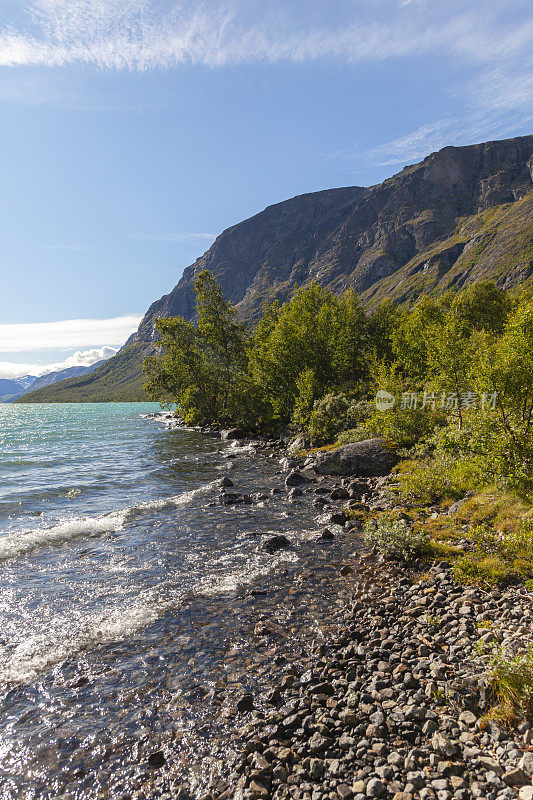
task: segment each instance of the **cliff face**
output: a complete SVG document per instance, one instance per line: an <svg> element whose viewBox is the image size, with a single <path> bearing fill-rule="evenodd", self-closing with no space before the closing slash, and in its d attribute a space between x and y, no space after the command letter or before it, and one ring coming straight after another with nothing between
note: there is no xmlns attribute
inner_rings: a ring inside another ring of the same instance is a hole
<svg viewBox="0 0 533 800"><path fill-rule="evenodd" d="M447 147L378 185L366 189L358 187L331 190L300 196L270 207L259 214L224 231L206 253L186 270L175 288L149 308L134 339L147 342L153 339L153 322L158 316L181 315L190 319L194 314L193 282L198 272L208 268L218 279L227 298L237 305L242 318L256 318L265 299L287 299L294 284L301 285L315 279L337 291L354 286L368 306L387 296L400 300L411 298L422 291L441 290L490 276L509 285L527 278L533 269L527 245L533 237L532 193L533 189L533 136L462 147ZM524 253L514 260L510 254L511 240L524 244ZM497 230L486 211L493 210L508 231ZM476 249L478 268L472 271L471 249ZM500 275L503 260L507 259L507 274ZM483 238L488 224L491 234L490 243ZM444 279L447 273L454 277L451 282Z"/></svg>
<svg viewBox="0 0 533 800"><path fill-rule="evenodd" d="M412 301L422 293L438 293L486 278L508 287L527 281L533 272L533 135L463 147L447 147L375 186L340 188L302 195L277 204L223 232L205 254L185 270L175 289L151 305L137 330L121 354L105 363L106 384L109 388L115 362L120 367L121 385L125 391L124 355L132 363L149 349L154 339L154 320L162 316L181 315L190 320L194 317L193 283L197 274L207 268L217 277L227 298L235 303L242 319L256 319L265 300L286 300L295 286L315 280L337 292L353 286L360 294L363 304L369 309L387 298L399 301ZM83 384L86 392L92 380L99 400L103 389L99 383L101 367ZM69 381L69 399L77 397L75 381ZM139 364L134 378L139 386ZM60 384L53 398L61 397ZM114 398L108 387L104 397Z"/></svg>

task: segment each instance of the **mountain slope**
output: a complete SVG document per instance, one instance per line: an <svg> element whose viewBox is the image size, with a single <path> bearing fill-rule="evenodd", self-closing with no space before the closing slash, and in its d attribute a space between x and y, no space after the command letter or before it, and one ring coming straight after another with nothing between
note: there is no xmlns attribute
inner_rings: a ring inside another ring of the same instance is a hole
<svg viewBox="0 0 533 800"><path fill-rule="evenodd" d="M193 283L198 272L208 268L218 278L226 297L236 304L241 318L253 320L259 316L264 300L289 298L295 284L303 285L314 279L337 292L353 286L369 309L387 297L399 301L412 301L423 292L442 292L485 278L510 287L526 281L533 272L533 135L463 147L447 147L377 185L368 188L354 187L328 190L299 196L272 206L223 232L202 257L185 270L175 289L150 306L137 331L126 345L134 348L139 359L154 344L154 322L159 316L182 315L190 320L194 315ZM125 380L123 351L108 362L105 377L97 370L89 383L68 386L68 399L82 399L82 394L115 399L112 373L116 366L122 394L129 379L131 391L138 382L139 363L130 357L131 378ZM55 398L66 399L62 389L56 389Z"/></svg>
<svg viewBox="0 0 533 800"><path fill-rule="evenodd" d="M31 392L19 398L18 402L76 402L135 401L148 399L143 390L143 381L142 366L144 347L138 343L123 347L117 355L105 361L91 373L61 381Z"/></svg>

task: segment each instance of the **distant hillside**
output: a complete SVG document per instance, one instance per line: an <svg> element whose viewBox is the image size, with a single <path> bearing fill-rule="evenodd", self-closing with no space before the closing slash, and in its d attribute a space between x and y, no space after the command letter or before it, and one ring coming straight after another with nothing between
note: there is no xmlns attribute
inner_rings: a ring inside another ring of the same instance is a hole
<svg viewBox="0 0 533 800"><path fill-rule="evenodd" d="M7 379L0 379L0 403L11 402L19 396L24 391L19 384L15 380Z"/></svg>
<svg viewBox="0 0 533 800"><path fill-rule="evenodd" d="M37 402L101 402L110 400L119 401L135 401L148 399L142 388L144 380L142 372L143 347L138 344L134 344L123 348L116 356L103 362L89 374L85 374L79 377L72 377L32 391L16 400L20 403Z"/></svg>
<svg viewBox="0 0 533 800"><path fill-rule="evenodd" d="M400 302L412 302L423 293L439 293L487 278L508 288L528 281L533 273L533 135L469 146L444 148L375 186L325 190L285 200L224 231L202 257L185 270L175 289L150 306L137 331L119 353L82 383L63 382L61 386L39 395L39 399L80 401L88 397L102 399L139 398L141 361L155 341L154 322L158 317L179 314L190 320L195 314L193 284L197 273L208 268L218 279L227 298L236 304L241 319L256 320L265 300L287 300L295 286L315 280L338 293L353 286L369 310L387 298ZM36 400L34 391L26 399Z"/></svg>
<svg viewBox="0 0 533 800"><path fill-rule="evenodd" d="M20 386L27 387L20 390L14 399L19 399L24 402L27 394L31 391L32 395L36 392L54 384L79 377L84 378L90 375L97 369L106 362L103 360L89 366L76 366L49 373L39 377L28 376L24 379L17 379L16 383Z"/></svg>

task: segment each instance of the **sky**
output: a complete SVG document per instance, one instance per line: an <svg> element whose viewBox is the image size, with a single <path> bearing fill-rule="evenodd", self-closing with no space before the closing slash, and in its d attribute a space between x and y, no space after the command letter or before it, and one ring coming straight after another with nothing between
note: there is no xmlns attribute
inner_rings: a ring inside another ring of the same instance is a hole
<svg viewBox="0 0 533 800"><path fill-rule="evenodd" d="M150 304L175 286L184 268L202 254L222 230L276 202L301 193L338 186L375 184L444 145L464 144L531 133L533 112L533 7L530 0L338 0L184 0L3 0L0 6L0 378L95 362L122 345Z"/></svg>

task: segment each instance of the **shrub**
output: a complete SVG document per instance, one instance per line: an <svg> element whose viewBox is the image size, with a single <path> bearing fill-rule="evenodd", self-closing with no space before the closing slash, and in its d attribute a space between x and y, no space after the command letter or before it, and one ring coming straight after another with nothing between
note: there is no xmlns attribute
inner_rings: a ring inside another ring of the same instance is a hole
<svg viewBox="0 0 533 800"><path fill-rule="evenodd" d="M533 714L533 644L513 655L509 654L502 646L494 646L486 655L488 662L488 670L487 679L496 704L490 715L505 722L511 723Z"/></svg>
<svg viewBox="0 0 533 800"><path fill-rule="evenodd" d="M383 412L375 411L370 418L361 424L358 429L361 438L370 438L378 436L394 442L398 447L412 448L419 440L428 436L434 431L437 426L445 425L446 419L442 413L419 409L400 409Z"/></svg>
<svg viewBox="0 0 533 800"><path fill-rule="evenodd" d="M429 539L424 532L411 527L402 520L392 520L383 518L377 521L369 520L365 526L364 532L365 542L385 555L405 561L422 556L428 551Z"/></svg>

